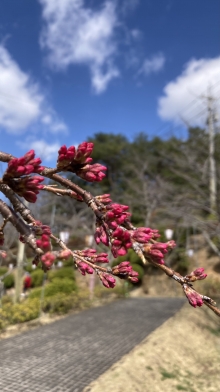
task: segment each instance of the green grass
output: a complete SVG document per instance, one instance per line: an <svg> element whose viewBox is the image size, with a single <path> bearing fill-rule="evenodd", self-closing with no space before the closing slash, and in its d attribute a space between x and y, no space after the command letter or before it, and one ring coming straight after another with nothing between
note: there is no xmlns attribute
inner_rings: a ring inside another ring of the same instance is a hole
<svg viewBox="0 0 220 392"><path fill-rule="evenodd" d="M167 379L176 378L176 374L174 373L169 372L164 369L161 369L162 380Z"/></svg>
<svg viewBox="0 0 220 392"><path fill-rule="evenodd" d="M182 386L183 385L177 385L176 388L178 390L187 391L187 388Z"/></svg>

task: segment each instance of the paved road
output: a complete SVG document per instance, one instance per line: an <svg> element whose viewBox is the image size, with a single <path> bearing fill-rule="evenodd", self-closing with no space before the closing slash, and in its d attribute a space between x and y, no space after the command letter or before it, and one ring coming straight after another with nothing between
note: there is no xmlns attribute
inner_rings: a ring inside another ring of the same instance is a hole
<svg viewBox="0 0 220 392"><path fill-rule="evenodd" d="M134 347L156 328L179 310L185 300L178 298L155 298L147 299L134 299L120 300L105 306L87 310L47 325L11 338L0 341L0 392L81 392L90 382L94 380Z"/></svg>

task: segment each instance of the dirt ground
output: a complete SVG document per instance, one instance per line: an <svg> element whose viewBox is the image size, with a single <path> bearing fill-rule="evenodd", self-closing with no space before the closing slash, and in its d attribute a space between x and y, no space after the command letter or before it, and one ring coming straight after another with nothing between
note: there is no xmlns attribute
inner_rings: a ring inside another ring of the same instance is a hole
<svg viewBox="0 0 220 392"><path fill-rule="evenodd" d="M201 308L193 309L187 303L175 316L166 322L149 336L144 341L111 367L108 371L99 377L95 382L91 383L89 387L85 388L84 392L101 392L105 391L112 392L173 392L177 391L198 392L220 392L220 322L219 318L204 306Z"/></svg>

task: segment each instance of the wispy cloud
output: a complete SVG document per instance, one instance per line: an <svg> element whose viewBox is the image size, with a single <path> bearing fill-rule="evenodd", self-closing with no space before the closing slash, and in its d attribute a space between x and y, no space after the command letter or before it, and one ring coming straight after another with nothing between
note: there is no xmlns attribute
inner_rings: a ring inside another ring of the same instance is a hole
<svg viewBox="0 0 220 392"><path fill-rule="evenodd" d="M158 54L154 54L152 57L148 58L145 59L141 67L138 72L138 75L142 74L147 76L151 74L152 73L156 73L160 71L164 68L165 60L165 56L161 53L156 53Z"/></svg>
<svg viewBox="0 0 220 392"><path fill-rule="evenodd" d="M23 132L31 125L42 121L45 116L50 115L50 124L47 124L46 129L56 133L61 126L63 131L66 128L65 124L59 120L55 112L47 102L44 95L41 91L39 85L31 79L30 75L22 71L16 62L12 58L6 48L2 45L0 45L0 127L8 132L16 134Z"/></svg>
<svg viewBox="0 0 220 392"><path fill-rule="evenodd" d="M116 11L116 5L114 1L107 0L100 9L96 10L86 7L83 0L39 0L43 8L43 14L44 25L40 41L42 48L48 51L48 58L50 65L58 69L65 69L72 64L84 64L89 67L91 74L91 80L93 88L96 93L101 93L106 89L110 81L120 75L119 70L114 64L114 58L117 52L117 46L116 33L118 25L118 19Z"/></svg>
<svg viewBox="0 0 220 392"><path fill-rule="evenodd" d="M207 115L205 106L201 99L201 94L207 94L208 87L212 89L214 96L216 91L215 87L220 81L220 57L210 59L202 59L198 60L194 59L190 60L185 66L183 72L174 80L168 83L164 88L163 92L164 92L163 96L159 98L158 105L158 114L163 119L172 121L176 124L180 124L183 123L182 118L192 125L204 125ZM217 104L220 111L220 103L218 99Z"/></svg>
<svg viewBox="0 0 220 392"><path fill-rule="evenodd" d="M139 5L140 1L141 0L121 0L121 7L122 13L126 15L126 14L131 12L132 11Z"/></svg>

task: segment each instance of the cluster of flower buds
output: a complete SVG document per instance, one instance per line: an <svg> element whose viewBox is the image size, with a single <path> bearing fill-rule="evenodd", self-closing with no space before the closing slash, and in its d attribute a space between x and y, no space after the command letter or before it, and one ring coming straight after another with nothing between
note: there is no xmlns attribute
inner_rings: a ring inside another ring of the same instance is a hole
<svg viewBox="0 0 220 392"><path fill-rule="evenodd" d="M66 250L62 250L58 253L57 258L57 259L62 260L67 260L72 254L70 250L68 249L64 249Z"/></svg>
<svg viewBox="0 0 220 392"><path fill-rule="evenodd" d="M150 228L140 227L135 230L130 231L131 237L133 240L139 243L146 243L150 241L151 240L155 240L160 237L158 230L154 230Z"/></svg>
<svg viewBox="0 0 220 392"><path fill-rule="evenodd" d="M132 244L129 232L119 227L117 227L117 228L112 234L111 243L112 245L111 250L114 257L122 256L126 254L128 249L132 247Z"/></svg>
<svg viewBox="0 0 220 392"><path fill-rule="evenodd" d="M115 278L111 275L107 273L98 271L98 274L101 281L103 285L107 288L114 288L116 283L116 282Z"/></svg>
<svg viewBox="0 0 220 392"><path fill-rule="evenodd" d="M189 282L193 282L198 280L202 280L206 278L207 276L208 275L204 273L204 268L198 268L196 269L189 274L185 276L185 279Z"/></svg>
<svg viewBox="0 0 220 392"><path fill-rule="evenodd" d="M45 234L42 234L40 239L36 240L36 242L37 246L45 252L47 252L51 250L51 246L50 239L49 235Z"/></svg>
<svg viewBox="0 0 220 392"><path fill-rule="evenodd" d="M102 172L108 169L104 166L100 164L97 163L92 165L88 164L84 165L83 167L75 170L75 173L81 178L89 182L98 182L102 181L105 176L105 174L106 173Z"/></svg>
<svg viewBox="0 0 220 392"><path fill-rule="evenodd" d="M39 236L43 234L48 235L46 236L50 236L51 234L51 230L49 226L47 225L43 225L41 221L36 220L33 227L35 234Z"/></svg>
<svg viewBox="0 0 220 392"><path fill-rule="evenodd" d="M40 158L35 158L35 154L34 150L29 150L25 155L20 158L14 158L9 161L7 170L4 174L3 179L5 180L9 178L18 178L24 175L28 175L32 173L39 173L45 168L42 166L40 166L42 162Z"/></svg>
<svg viewBox="0 0 220 392"><path fill-rule="evenodd" d="M76 259L76 264L78 269L81 273L81 274L85 276L87 274L85 273L92 274L93 274L94 271L95 270L86 263L81 261L77 261Z"/></svg>
<svg viewBox="0 0 220 392"><path fill-rule="evenodd" d="M100 242L107 246L109 245L109 240L108 236L107 231L104 225L100 224L97 220L96 225L96 229L94 237L97 244L100 244Z"/></svg>
<svg viewBox="0 0 220 392"><path fill-rule="evenodd" d="M73 172L83 179L90 182L98 182L102 180L105 176L104 171L108 169L100 164L89 164L94 160L90 156L93 150L94 144L90 142L84 142L79 145L77 149L73 146L67 148L64 144L58 152L57 169L61 170Z"/></svg>
<svg viewBox="0 0 220 392"><path fill-rule="evenodd" d="M112 271L113 275L120 277L121 279L125 278L124 279L128 278L131 282L136 283L138 282L138 272L134 271L129 261L125 261L123 262L122 262L118 265L112 268Z"/></svg>
<svg viewBox="0 0 220 392"><path fill-rule="evenodd" d="M110 199L110 194L104 194L102 195L96 196L95 199L96 200L101 203L106 204L108 204L112 202L111 197Z"/></svg>
<svg viewBox="0 0 220 392"><path fill-rule="evenodd" d="M188 285L186 284L182 284L183 290L191 306L196 307L201 307L203 304L203 300L200 294L198 293L192 288Z"/></svg>
<svg viewBox="0 0 220 392"><path fill-rule="evenodd" d="M154 242L156 243L152 244L149 243L145 245L143 245L143 251L146 256L150 256L151 260L156 263L160 264L164 264L164 257L168 250L173 249L176 245L174 241L172 240L166 243Z"/></svg>
<svg viewBox="0 0 220 392"><path fill-rule="evenodd" d="M46 252L45 254L41 256L41 258L42 266L45 271L49 270L52 266L56 258L54 254L50 252Z"/></svg>
<svg viewBox="0 0 220 392"><path fill-rule="evenodd" d="M60 167L60 166L64 167L69 165L74 159L75 155L75 150L76 152L75 146L71 146L68 148L64 145L59 149L58 154L57 166Z"/></svg>
<svg viewBox="0 0 220 392"><path fill-rule="evenodd" d="M86 249L81 251L77 251L73 252L87 259L86 260L90 261L88 262L97 263L109 263L108 256L108 254L106 253L101 253L97 254L95 249Z"/></svg>
<svg viewBox="0 0 220 392"><path fill-rule="evenodd" d="M83 142L78 146L75 157L75 161L81 164L93 162L91 161L93 160L90 156L92 153L94 147L94 143L90 142Z"/></svg>
<svg viewBox="0 0 220 392"><path fill-rule="evenodd" d="M106 209L107 211L105 215L105 220L108 225L110 229L116 229L118 226L119 225L123 224L131 215L127 210L129 209L129 207L125 205L121 205L116 203L113 203L108 205L107 204Z"/></svg>
<svg viewBox="0 0 220 392"><path fill-rule="evenodd" d="M28 202L35 203L37 199L37 194L39 194L39 192L43 187L44 186L39 184L44 181L44 178L39 176L26 176L21 178L20 179L11 181L10 184L11 189L20 196L25 198Z"/></svg>

